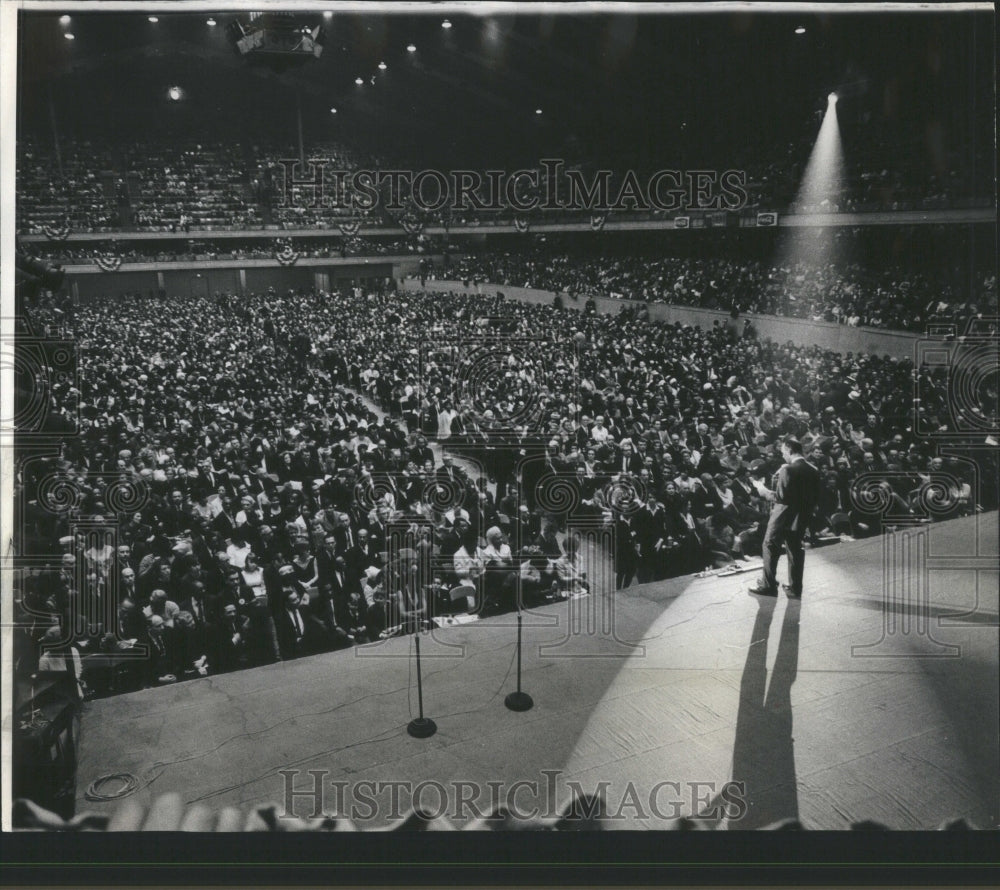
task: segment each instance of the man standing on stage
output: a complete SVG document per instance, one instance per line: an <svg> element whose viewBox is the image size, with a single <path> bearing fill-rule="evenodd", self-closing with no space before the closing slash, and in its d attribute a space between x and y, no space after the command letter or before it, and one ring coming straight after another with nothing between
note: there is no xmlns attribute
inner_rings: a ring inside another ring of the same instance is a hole
<svg viewBox="0 0 1000 890"><path fill-rule="evenodd" d="M804 458L801 444L795 437L786 437L781 443L781 453L786 462L777 473L774 500L763 542L763 577L748 593L775 597L777 593L776 570L782 544L787 549L789 562L789 584L783 586L789 597L801 598L804 566L803 538L809 527L821 492L820 472Z"/></svg>

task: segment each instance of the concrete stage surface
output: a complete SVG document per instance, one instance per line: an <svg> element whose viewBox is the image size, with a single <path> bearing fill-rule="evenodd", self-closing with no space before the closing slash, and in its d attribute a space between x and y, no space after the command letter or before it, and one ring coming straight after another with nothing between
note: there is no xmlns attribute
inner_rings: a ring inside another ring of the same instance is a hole
<svg viewBox="0 0 1000 890"><path fill-rule="evenodd" d="M524 812L567 800L574 781L584 791L602 790L615 828L664 829L679 815L702 815L712 827L754 828L795 816L808 828L839 829L868 818L898 829L928 829L959 815L986 829L1000 826L998 748L998 597L997 514L991 513L807 551L805 597L800 601L751 597L745 592L755 573L723 578L685 577L553 604L524 614L523 689L534 698L534 708L517 714L504 708L504 697L514 689L515 621L506 615L421 636L425 711L439 726L433 738L411 739L405 727L418 708L412 635L339 652L88 703L84 706L77 811L111 812L119 803L93 803L82 796L90 783L104 774L130 772L146 783L134 796L143 803L168 790L216 809L283 801L287 778L278 771L298 770L294 788L311 788L310 770L325 770L322 812L353 816L360 827L387 827L410 802L407 788L394 808L391 786L360 788L355 782L434 781L419 793L424 809L440 811L442 789L450 821L463 823L514 793L514 805ZM730 780L746 785L727 792L746 804L727 804L724 788ZM312 815L313 800L297 798L294 813Z"/></svg>

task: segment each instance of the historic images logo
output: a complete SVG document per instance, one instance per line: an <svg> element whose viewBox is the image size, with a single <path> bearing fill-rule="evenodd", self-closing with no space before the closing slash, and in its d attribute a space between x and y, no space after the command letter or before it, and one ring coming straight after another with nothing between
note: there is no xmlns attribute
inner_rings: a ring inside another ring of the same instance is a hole
<svg viewBox="0 0 1000 890"><path fill-rule="evenodd" d="M332 207L364 212L380 207L392 212L509 211L521 214L537 211L581 210L593 213L592 226L602 229L608 213L615 211L737 211L748 203L746 171L737 170L691 170L661 169L646 175L630 169L621 174L607 168L586 173L559 159L541 159L538 167L509 170L344 170L323 159L311 159L304 164L289 158L278 162L281 173L276 177L280 206Z"/></svg>

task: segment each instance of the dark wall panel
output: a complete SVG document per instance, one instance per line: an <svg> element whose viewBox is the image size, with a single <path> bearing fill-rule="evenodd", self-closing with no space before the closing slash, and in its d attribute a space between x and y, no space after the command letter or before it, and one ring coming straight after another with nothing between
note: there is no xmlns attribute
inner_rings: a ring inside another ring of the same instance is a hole
<svg viewBox="0 0 1000 890"><path fill-rule="evenodd" d="M126 293L132 294L137 293L145 297L156 293L157 281L156 272L108 272L110 273L68 275L66 281L67 292L75 282L82 302L98 296L120 296Z"/></svg>
<svg viewBox="0 0 1000 890"><path fill-rule="evenodd" d="M238 291L238 269L223 268L197 271L187 270L168 271L164 272L164 285L168 296L212 295L216 292L227 291L234 292Z"/></svg>
<svg viewBox="0 0 1000 890"><path fill-rule="evenodd" d="M400 277L416 268L417 262L403 264L406 268L383 262L362 262L347 265L246 268L246 288L251 291L262 291L272 287L278 290L315 287L316 273L327 272L332 288L360 279L382 279ZM81 301L104 295L119 296L127 293L145 296L156 295L158 291L157 272L120 271L106 273L68 275L67 288L76 281ZM224 291L239 292L239 270L235 268L214 268L210 269L169 269L163 272L164 286L168 296L187 297L194 295L210 295Z"/></svg>
<svg viewBox="0 0 1000 890"><path fill-rule="evenodd" d="M246 283L249 291L261 291L272 287L278 290L286 290L290 288L312 288L314 280L314 269L309 267L286 267L282 268L251 268L246 270Z"/></svg>

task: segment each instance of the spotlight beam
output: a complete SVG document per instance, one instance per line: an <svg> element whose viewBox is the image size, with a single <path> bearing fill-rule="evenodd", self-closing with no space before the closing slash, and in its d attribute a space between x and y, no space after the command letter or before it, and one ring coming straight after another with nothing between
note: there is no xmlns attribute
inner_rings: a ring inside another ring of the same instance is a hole
<svg viewBox="0 0 1000 890"><path fill-rule="evenodd" d="M827 106L797 194L790 211L797 214L837 212L840 208L845 169L837 111L837 92L831 92L828 96ZM790 274L783 282L787 300L795 301L797 287L792 271L799 263L824 265L834 261L836 232L833 227L814 228L808 227L785 229L779 240L777 252L777 266Z"/></svg>
<svg viewBox="0 0 1000 890"><path fill-rule="evenodd" d="M828 204L823 212L830 212L838 204L844 171L843 153L837 113L837 93L831 92L828 97L828 103L816 141L805 171L795 203L797 207Z"/></svg>

